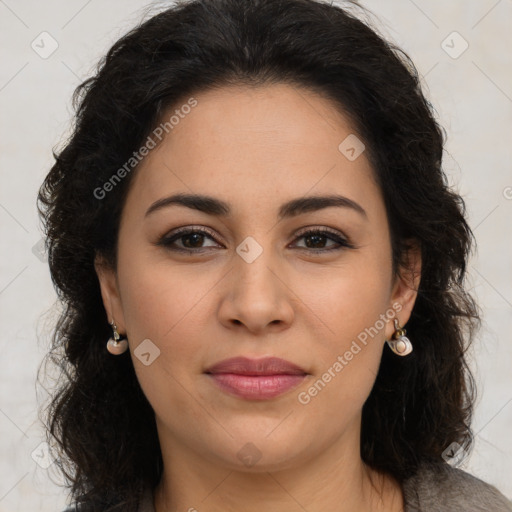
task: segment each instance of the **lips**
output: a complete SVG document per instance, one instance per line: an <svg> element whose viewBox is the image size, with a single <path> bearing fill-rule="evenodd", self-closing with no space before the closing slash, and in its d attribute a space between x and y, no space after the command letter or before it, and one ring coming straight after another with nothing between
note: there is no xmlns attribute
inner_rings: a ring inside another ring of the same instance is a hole
<svg viewBox="0 0 512 512"><path fill-rule="evenodd" d="M214 374L224 374L228 373L233 374L258 376L259 375L304 375L308 373L305 370L294 364L281 358L273 357L269 357L258 359L252 359L245 357L234 357L236 358L227 359L216 364L209 368L205 373Z"/></svg>
<svg viewBox="0 0 512 512"><path fill-rule="evenodd" d="M259 359L251 359L244 357L237 357L222 361L212 366L205 372L215 385L221 390L227 394L248 400L267 400L280 395L298 386L308 375L306 371L293 363L280 358L270 357Z"/></svg>

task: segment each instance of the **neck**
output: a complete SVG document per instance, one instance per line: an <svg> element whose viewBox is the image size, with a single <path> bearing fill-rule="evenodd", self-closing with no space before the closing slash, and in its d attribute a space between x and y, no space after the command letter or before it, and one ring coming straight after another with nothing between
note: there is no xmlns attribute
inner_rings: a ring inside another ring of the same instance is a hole
<svg viewBox="0 0 512 512"><path fill-rule="evenodd" d="M211 461L177 443L161 442L164 466L162 477L154 492L155 512L199 511L222 512L229 510L242 510L246 512L281 512L291 510L351 512L371 511L376 512L403 512L403 494L400 484L391 477L369 468L360 458L358 443L347 443L347 432L335 443L330 445L314 458L291 464L259 469L222 465Z"/></svg>

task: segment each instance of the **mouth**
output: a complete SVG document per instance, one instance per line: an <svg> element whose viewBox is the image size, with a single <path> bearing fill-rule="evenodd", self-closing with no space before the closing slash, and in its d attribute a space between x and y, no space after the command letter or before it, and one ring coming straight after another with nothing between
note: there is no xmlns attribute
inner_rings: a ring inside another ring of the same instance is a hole
<svg viewBox="0 0 512 512"><path fill-rule="evenodd" d="M208 369L204 372L220 390L233 396L249 400L267 400L283 394L299 385L309 374L299 366L286 360L274 357L268 357L260 359L252 359L244 357L236 357L219 362Z"/></svg>

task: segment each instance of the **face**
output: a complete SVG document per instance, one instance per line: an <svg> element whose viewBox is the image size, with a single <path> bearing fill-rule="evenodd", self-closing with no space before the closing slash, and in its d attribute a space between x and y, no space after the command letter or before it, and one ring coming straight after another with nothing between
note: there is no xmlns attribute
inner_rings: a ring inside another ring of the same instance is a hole
<svg viewBox="0 0 512 512"><path fill-rule="evenodd" d="M361 410L376 378L385 340L394 332L393 318L406 324L415 299L414 284L392 276L390 234L384 203L370 165L350 123L328 100L310 91L282 84L255 88L231 87L194 95L197 104L182 114L162 142L145 157L132 181L121 219L116 273L97 267L106 312L128 338L130 354L141 386L155 412L161 443L179 453L194 454L225 467L250 469L244 455L258 459L257 469L287 468L308 460L344 438L358 436ZM271 356L283 359L303 369L299 376L233 378L231 391L221 387L227 380L204 373L216 363L237 356L258 359ZM154 204L177 193L210 196L212 201L180 203ZM307 201L308 197L338 196L337 201ZM256 387L261 393L241 396L237 391Z"/></svg>

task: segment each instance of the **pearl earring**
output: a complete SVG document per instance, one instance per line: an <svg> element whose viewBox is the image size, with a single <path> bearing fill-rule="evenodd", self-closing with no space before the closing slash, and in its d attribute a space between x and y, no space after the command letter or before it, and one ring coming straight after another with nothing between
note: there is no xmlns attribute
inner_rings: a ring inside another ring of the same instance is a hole
<svg viewBox="0 0 512 512"><path fill-rule="evenodd" d="M394 353L400 356L406 356L412 352L413 348L411 341L405 336L406 330L400 327L399 323L397 319L394 320L395 330L392 336L392 340L386 340L389 346Z"/></svg>
<svg viewBox="0 0 512 512"><path fill-rule="evenodd" d="M108 340L107 345L107 349L111 354L115 355L119 355L125 352L128 348L128 343L127 339L121 340L115 324L113 318L110 324L113 330L113 339L112 337Z"/></svg>

